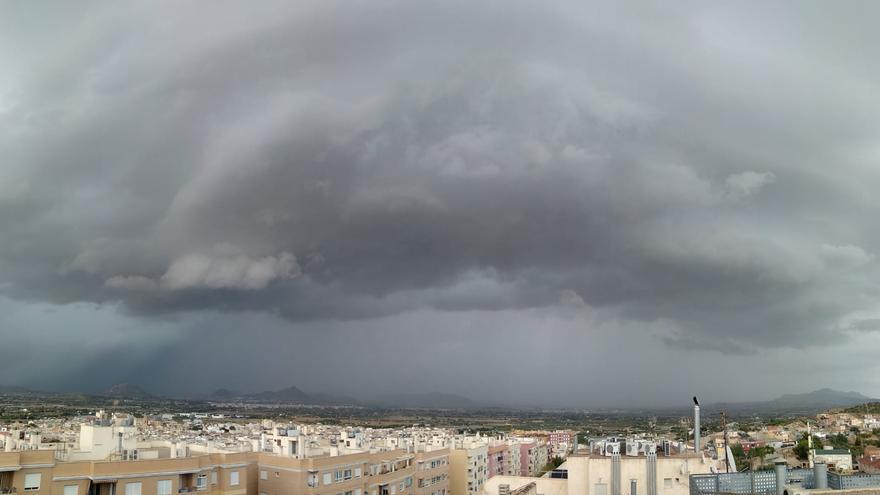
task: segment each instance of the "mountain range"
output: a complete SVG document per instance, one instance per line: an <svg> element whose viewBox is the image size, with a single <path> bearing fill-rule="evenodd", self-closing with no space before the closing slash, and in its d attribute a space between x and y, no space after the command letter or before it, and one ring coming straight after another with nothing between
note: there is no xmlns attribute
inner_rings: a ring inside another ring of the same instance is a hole
<svg viewBox="0 0 880 495"><path fill-rule="evenodd" d="M223 402L252 402L286 404L334 406L354 406L372 408L431 409L474 409L485 408L522 409L514 405L502 407L492 404L480 403L459 395L446 393L429 393L384 395L362 399L322 393L307 393L294 385L283 389L254 392L240 392L224 388L217 389L210 394L187 397L188 400ZM703 405L702 409L709 415L723 410L730 414L772 414L811 415L829 409L846 408L879 401L854 391L841 391L825 388L810 392L797 394L786 394L768 401L734 402L722 402ZM93 395L100 397L135 399L162 399L135 384L119 383ZM48 393L17 386L0 386L0 395L56 395L62 393Z"/></svg>
<svg viewBox="0 0 880 495"><path fill-rule="evenodd" d="M306 393L294 385L280 390L251 393L242 393L222 388L215 391L205 399L215 401L240 401L282 403L312 405L349 405L369 407L386 407L424 409L468 409L478 406L472 400L458 395L442 393L402 394L380 396L364 400L360 400L349 397L319 393Z"/></svg>
<svg viewBox="0 0 880 495"><path fill-rule="evenodd" d="M719 411L723 410L729 412L763 414L771 413L780 414L801 414L810 415L830 409L843 408L878 401L860 393L852 391L840 391L828 388L824 388L810 392L797 394L786 394L774 399L766 401L723 403L708 404L702 408L711 411Z"/></svg>

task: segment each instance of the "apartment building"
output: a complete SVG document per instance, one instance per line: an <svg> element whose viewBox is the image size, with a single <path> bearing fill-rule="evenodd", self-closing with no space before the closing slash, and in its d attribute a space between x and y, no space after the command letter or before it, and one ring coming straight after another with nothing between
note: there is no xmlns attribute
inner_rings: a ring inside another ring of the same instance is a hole
<svg viewBox="0 0 880 495"><path fill-rule="evenodd" d="M170 495L191 493L201 495L448 495L448 450L412 453L405 450L373 451L345 455L304 458L257 452L203 454L187 457L108 461L64 461L56 459L56 452L51 450L0 451L0 493L47 495Z"/></svg>
<svg viewBox="0 0 880 495"><path fill-rule="evenodd" d="M488 473L487 478L491 478L492 476L501 475L514 474L509 472L510 466L510 461L509 456L510 452L509 447L506 443L501 443L488 446Z"/></svg>
<svg viewBox="0 0 880 495"><path fill-rule="evenodd" d="M566 430L557 430L548 433L547 436L548 454L550 458L556 456L564 458L575 449L576 438L576 434L574 431Z"/></svg>
<svg viewBox="0 0 880 495"><path fill-rule="evenodd" d="M449 456L450 452L448 448L428 450L419 451L416 454L415 487L415 495L448 495L449 491Z"/></svg>
<svg viewBox="0 0 880 495"><path fill-rule="evenodd" d="M454 439L450 450L449 487L452 495L474 495L480 492L488 477L488 445L484 441L464 440Z"/></svg>
<svg viewBox="0 0 880 495"><path fill-rule="evenodd" d="M175 459L155 459L132 461L83 461L63 462L55 460L55 452L50 450L28 450L0 453L0 493L52 495L168 495L195 492L205 495L245 495L257 493L254 473L257 465L253 454L217 454Z"/></svg>
<svg viewBox="0 0 880 495"><path fill-rule="evenodd" d="M509 476L495 476L486 483L482 495L497 495L514 494L518 489L526 487L533 483L537 485L537 492L546 495L611 495L618 494L653 495L690 495L689 475L694 474L705 474L723 469L720 462L692 452L658 456L652 449L649 453L641 452L636 455L606 454L595 452L588 454L572 454L567 458L564 469L567 478L562 479Z"/></svg>
<svg viewBox="0 0 880 495"><path fill-rule="evenodd" d="M507 441L507 458L509 463L507 471L504 475L513 475L511 476L519 475L521 471L521 465L520 446L518 442L512 441Z"/></svg>
<svg viewBox="0 0 880 495"><path fill-rule="evenodd" d="M519 445L520 449L520 476L537 476L548 461L548 451L547 446L542 440L536 439L522 439Z"/></svg>
<svg viewBox="0 0 880 495"><path fill-rule="evenodd" d="M346 455L305 458L288 457L268 454L259 454L258 495L414 495L415 461L415 454L400 450L365 452Z"/></svg>

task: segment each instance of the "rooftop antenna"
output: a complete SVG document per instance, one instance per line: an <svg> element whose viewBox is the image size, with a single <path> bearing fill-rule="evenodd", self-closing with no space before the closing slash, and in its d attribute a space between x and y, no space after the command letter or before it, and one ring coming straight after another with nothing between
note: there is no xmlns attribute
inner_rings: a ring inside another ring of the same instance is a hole
<svg viewBox="0 0 880 495"><path fill-rule="evenodd" d="M693 396L694 408L694 452L698 455L700 452L700 409L698 400L696 396Z"/></svg>

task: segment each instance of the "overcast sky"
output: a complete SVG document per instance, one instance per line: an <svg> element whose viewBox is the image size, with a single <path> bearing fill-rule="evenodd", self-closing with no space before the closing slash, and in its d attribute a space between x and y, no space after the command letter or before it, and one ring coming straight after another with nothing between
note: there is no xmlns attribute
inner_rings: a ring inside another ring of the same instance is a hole
<svg viewBox="0 0 880 495"><path fill-rule="evenodd" d="M5 2L0 15L0 383L51 389L99 390L124 380L165 395L204 392L220 387L252 391L286 387L363 396L401 392L447 392L489 401L558 405L686 405L694 393L708 401L757 399L829 386L880 397L880 261L880 70L877 2L731 2L299 1L205 1Z"/></svg>

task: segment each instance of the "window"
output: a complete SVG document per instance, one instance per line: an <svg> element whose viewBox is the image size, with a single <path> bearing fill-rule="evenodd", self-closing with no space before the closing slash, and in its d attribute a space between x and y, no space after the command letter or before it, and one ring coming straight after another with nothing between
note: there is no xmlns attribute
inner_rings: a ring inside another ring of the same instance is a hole
<svg viewBox="0 0 880 495"><path fill-rule="evenodd" d="M142 489L142 482L130 482L125 484L125 495L141 495Z"/></svg>
<svg viewBox="0 0 880 495"><path fill-rule="evenodd" d="M323 474L323 484L327 485L331 484L331 473L328 472Z"/></svg>
<svg viewBox="0 0 880 495"><path fill-rule="evenodd" d="M344 480L351 480L352 478L352 470L350 469L345 469L343 474Z"/></svg>
<svg viewBox="0 0 880 495"><path fill-rule="evenodd" d="M238 486L239 484L239 472L237 471L233 471L231 472L230 473L230 483L229 481L230 486Z"/></svg>
<svg viewBox="0 0 880 495"><path fill-rule="evenodd" d="M280 473L279 471L275 471L274 474L275 478L280 478Z"/></svg>
<svg viewBox="0 0 880 495"><path fill-rule="evenodd" d="M157 495L171 495L172 485L171 480L159 480L157 483Z"/></svg>
<svg viewBox="0 0 880 495"><path fill-rule="evenodd" d="M335 471L335 480L337 483L342 481L343 479L343 472L341 471Z"/></svg>
<svg viewBox="0 0 880 495"><path fill-rule="evenodd" d="M607 486L609 486L605 483L596 483L594 486L594 495L607 495Z"/></svg>
<svg viewBox="0 0 880 495"><path fill-rule="evenodd" d="M78 489L78 485L65 485L63 489L63 495L77 495Z"/></svg>
<svg viewBox="0 0 880 495"><path fill-rule="evenodd" d="M354 477L356 478L360 478L362 475L362 468L360 467L356 467L354 470Z"/></svg>
<svg viewBox="0 0 880 495"><path fill-rule="evenodd" d="M216 486L218 479L217 471L212 471L211 474L211 484Z"/></svg>
<svg viewBox="0 0 880 495"><path fill-rule="evenodd" d="M354 490L354 495L361 495L362 493L360 488L358 488Z"/></svg>
<svg viewBox="0 0 880 495"><path fill-rule="evenodd" d="M260 473L260 479L263 480L264 480L268 479L268 472L264 470L261 470Z"/></svg>
<svg viewBox="0 0 880 495"><path fill-rule="evenodd" d="M411 487L412 485L412 477L406 477L404 481L404 486L407 487Z"/></svg>
<svg viewBox="0 0 880 495"><path fill-rule="evenodd" d="M207 476L205 475L198 475L196 481L196 486L198 490L202 490L206 488L207 486Z"/></svg>
<svg viewBox="0 0 880 495"><path fill-rule="evenodd" d="M316 472L309 472L307 480L307 485L310 487L317 487L318 485L318 476Z"/></svg>
<svg viewBox="0 0 880 495"><path fill-rule="evenodd" d="M41 474L39 473L31 473L25 475L24 484L24 491L36 491L40 490Z"/></svg>
<svg viewBox="0 0 880 495"><path fill-rule="evenodd" d="M667 489L671 489L673 486L672 479L670 478L664 478L664 488Z"/></svg>

